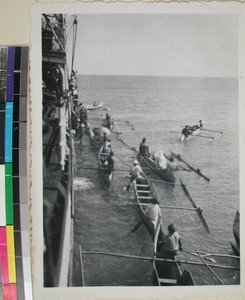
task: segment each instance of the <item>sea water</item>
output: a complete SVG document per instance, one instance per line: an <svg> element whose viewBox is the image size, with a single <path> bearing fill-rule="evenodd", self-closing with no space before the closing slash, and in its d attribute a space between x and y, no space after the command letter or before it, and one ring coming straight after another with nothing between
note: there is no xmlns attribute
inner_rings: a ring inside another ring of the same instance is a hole
<svg viewBox="0 0 245 300"><path fill-rule="evenodd" d="M198 250L208 253L232 254L229 240L234 241L232 226L236 212L239 208L239 153L238 78L200 78L129 76L91 76L79 75L79 100L90 106L94 101L103 103L103 108L88 112L89 123L94 127L100 127L106 113L110 114L115 122L114 131L120 132L119 136L128 145L137 149L143 137L146 137L151 152L162 150L168 155L172 151L179 154L192 166L200 169L203 174L210 179L210 183L194 172L176 171L176 184L181 178L196 204L203 209L203 215L210 229L210 234L206 231L197 213L189 210L161 209L165 228L174 221L181 236L184 250L194 253ZM79 252L79 244L84 252L100 251L137 256L152 256L153 246L151 239L144 225L140 224L140 217L136 206L132 204L135 200L132 186L129 192L123 190L128 182L129 172L136 154L112 133L111 137L116 170L110 189L104 185L99 175L97 157L98 149L90 145L88 138L84 135L82 142L75 144L75 179L84 182L75 191L74 254L74 285L81 285L81 272ZM152 265L149 261L94 254L83 254L83 266L85 285L92 286L147 286L152 284ZM153 179L163 206L193 207L180 185L174 187L157 181L161 178L148 171L149 178ZM223 132L223 134L205 131L200 134L204 137L195 137L180 144L180 133L184 125L196 125L201 118L204 124L204 128ZM197 267L182 265L182 269L191 269L197 285L215 285L219 283L206 267ZM221 269L214 269L225 284L239 284L239 272ZM178 259L200 261L194 256L182 252ZM216 261L226 264L237 266L237 261L233 259L218 260L215 256ZM187 169L186 165L180 164Z"/></svg>

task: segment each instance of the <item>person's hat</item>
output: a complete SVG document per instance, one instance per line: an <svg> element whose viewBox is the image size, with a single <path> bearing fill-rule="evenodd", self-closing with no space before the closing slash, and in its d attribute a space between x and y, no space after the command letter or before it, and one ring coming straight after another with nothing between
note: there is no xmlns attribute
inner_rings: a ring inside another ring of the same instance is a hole
<svg viewBox="0 0 245 300"><path fill-rule="evenodd" d="M174 233L177 229L174 223L173 223L168 226L168 230L170 233Z"/></svg>
<svg viewBox="0 0 245 300"><path fill-rule="evenodd" d="M199 120L199 122L202 122L202 120Z"/></svg>
<svg viewBox="0 0 245 300"><path fill-rule="evenodd" d="M145 142L146 140L145 136L142 140L142 142Z"/></svg>
<svg viewBox="0 0 245 300"><path fill-rule="evenodd" d="M133 163L135 164L133 165L135 165L139 164L138 163L137 159L136 161L135 159Z"/></svg>

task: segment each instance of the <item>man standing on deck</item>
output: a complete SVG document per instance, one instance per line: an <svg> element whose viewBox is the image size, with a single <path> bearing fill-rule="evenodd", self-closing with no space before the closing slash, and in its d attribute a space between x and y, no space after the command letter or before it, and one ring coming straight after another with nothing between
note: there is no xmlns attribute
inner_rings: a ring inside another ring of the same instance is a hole
<svg viewBox="0 0 245 300"><path fill-rule="evenodd" d="M129 190L130 185L132 181L133 181L137 178L141 177L142 170L137 160L134 160L134 165L130 173L131 177L130 176L130 181L127 187L127 190Z"/></svg>

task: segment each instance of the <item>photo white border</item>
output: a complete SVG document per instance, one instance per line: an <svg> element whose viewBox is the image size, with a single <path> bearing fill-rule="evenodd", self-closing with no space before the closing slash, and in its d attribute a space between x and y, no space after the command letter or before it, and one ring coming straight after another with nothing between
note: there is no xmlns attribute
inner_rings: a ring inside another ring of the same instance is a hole
<svg viewBox="0 0 245 300"><path fill-rule="evenodd" d="M235 14L239 15L239 89L240 145L240 198L241 228L245 228L243 217L244 205L243 201L244 193L244 159L241 153L245 153L245 140L243 130L240 129L244 127L245 81L245 4L237 2L226 2L172 3L103 3L60 3L44 4L38 3L32 5L30 15L31 26L30 43L30 54L31 110L31 237L32 245L31 249L32 261L32 271L34 299L58 300L69 299L150 299L171 299L175 298L182 299L193 297L195 299L206 297L232 297L232 299L238 297L245 296L244 281L244 268L241 268L241 284L238 286L218 286L172 287L82 287L48 288L43 287L43 222L42 213L43 209L42 188L42 99L42 75L41 70L42 64L41 41L41 14L46 13L79 14ZM241 230L241 266L244 266L244 249L243 230Z"/></svg>

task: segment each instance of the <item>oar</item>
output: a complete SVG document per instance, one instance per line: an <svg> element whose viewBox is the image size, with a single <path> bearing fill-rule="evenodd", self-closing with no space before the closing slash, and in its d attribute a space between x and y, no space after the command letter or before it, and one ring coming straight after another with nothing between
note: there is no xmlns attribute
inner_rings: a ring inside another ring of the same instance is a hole
<svg viewBox="0 0 245 300"><path fill-rule="evenodd" d="M227 254L214 254L208 253L201 251L197 251L202 254L203 257L211 256L218 257L224 257L231 258L240 259L240 256L231 255Z"/></svg>
<svg viewBox="0 0 245 300"><path fill-rule="evenodd" d="M202 129L202 130L210 132L218 133L223 134L223 132L222 131L210 130L206 129Z"/></svg>
<svg viewBox="0 0 245 300"><path fill-rule="evenodd" d="M190 252L186 250L181 249L183 250L181 251L187 253L196 257L198 257L198 255L196 253ZM207 258L205 257L203 258L211 262L215 263L217 262L213 259L211 258Z"/></svg>
<svg viewBox="0 0 245 300"><path fill-rule="evenodd" d="M170 132L173 133L171 132L176 133L180 133L180 131L175 130L171 130L168 132Z"/></svg>
<svg viewBox="0 0 245 300"><path fill-rule="evenodd" d="M150 257L142 256L130 255L114 253L101 251L96 251L92 252L82 252L82 254L95 255L105 255L117 257L128 258L132 258L136 259L152 261L154 260L160 262L167 262L174 263L194 265L203 266L207 266L203 263L201 263L194 261L187 261L171 259L164 258ZM212 267L224 269L241 270L240 269L239 267L230 266L218 265L209 264L209 267Z"/></svg>
<svg viewBox="0 0 245 300"><path fill-rule="evenodd" d="M206 176L202 174L199 168L196 169L193 167L187 162L178 154L176 154L171 151L171 155L175 158L184 163L193 171L197 173L198 175L202 176L205 180L210 181L210 179L206 177Z"/></svg>
<svg viewBox="0 0 245 300"><path fill-rule="evenodd" d="M136 223L136 227L135 225L134 228L128 233L130 234L131 233L135 233L141 225L142 225L143 221L140 221L137 225Z"/></svg>
<svg viewBox="0 0 245 300"><path fill-rule="evenodd" d="M197 250L196 251L196 252L201 260L206 266L209 270L216 278L223 286L224 284L220 278L218 276L210 267L210 265L209 265L205 262L203 258Z"/></svg>
<svg viewBox="0 0 245 300"><path fill-rule="evenodd" d="M214 137L212 136L205 136L201 135L197 135L194 137L206 138L213 139L214 141Z"/></svg>

